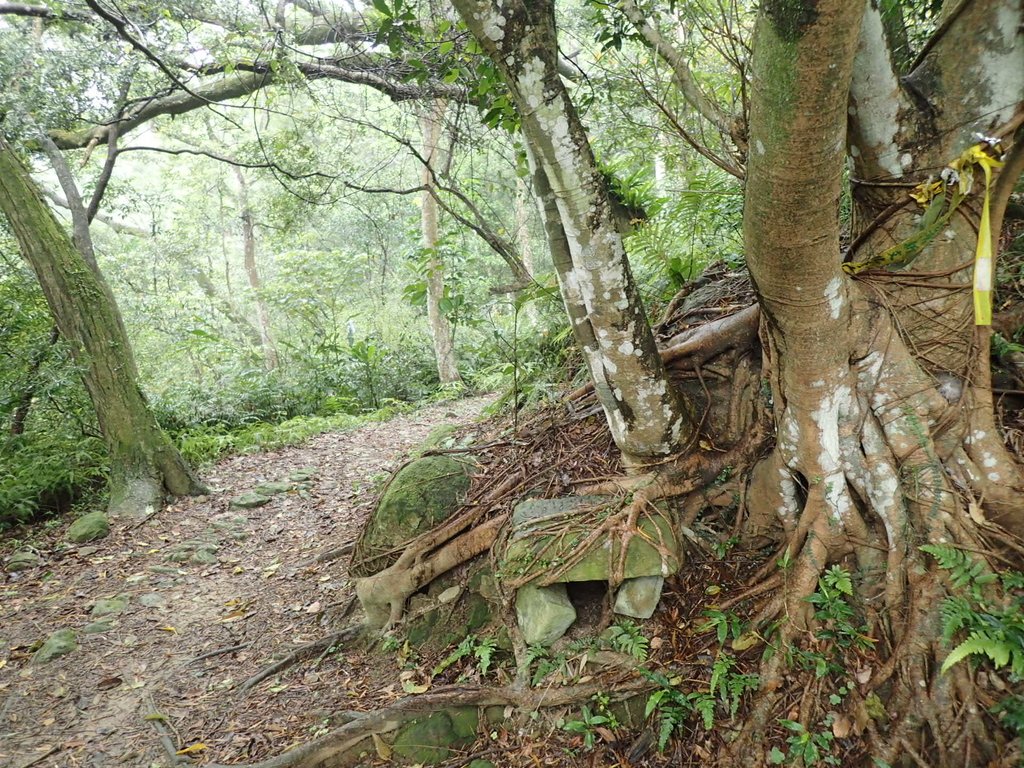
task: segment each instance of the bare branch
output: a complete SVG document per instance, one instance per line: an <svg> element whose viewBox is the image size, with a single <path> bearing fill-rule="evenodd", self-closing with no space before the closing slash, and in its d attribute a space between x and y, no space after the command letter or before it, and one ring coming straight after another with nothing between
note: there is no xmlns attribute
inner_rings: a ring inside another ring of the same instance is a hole
<svg viewBox="0 0 1024 768"><path fill-rule="evenodd" d="M0 2L0 15L9 15L43 19L48 20L69 20L82 21L87 20L85 16L66 10L56 10L43 6L30 5L22 3Z"/></svg>
<svg viewBox="0 0 1024 768"><path fill-rule="evenodd" d="M623 12L648 44L671 68L674 81L685 99L699 114L715 126L725 138L733 135L735 118L727 114L719 105L708 98L699 87L682 53L664 37L658 29L651 24L646 15L641 11L633 0L622 0L620 6Z"/></svg>

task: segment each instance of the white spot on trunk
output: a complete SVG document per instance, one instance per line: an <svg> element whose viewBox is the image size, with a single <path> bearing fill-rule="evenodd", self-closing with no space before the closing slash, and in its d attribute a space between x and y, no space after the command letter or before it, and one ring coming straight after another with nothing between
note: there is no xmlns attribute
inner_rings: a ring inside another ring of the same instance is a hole
<svg viewBox="0 0 1024 768"><path fill-rule="evenodd" d="M842 290L843 282L841 278L836 277L826 286L825 298L829 306L831 319L838 319L843 307L843 301Z"/></svg>
<svg viewBox="0 0 1024 768"><path fill-rule="evenodd" d="M988 480L994 482L999 482L1001 478L1000 474L996 472L992 472L987 474Z"/></svg>
<svg viewBox="0 0 1024 768"><path fill-rule="evenodd" d="M474 18L478 21L485 36L496 43L502 41L504 37L505 18L500 15L493 7L489 7L474 14Z"/></svg>
<svg viewBox="0 0 1024 768"><path fill-rule="evenodd" d="M765 148L763 144L760 139L756 139L755 144L756 150L759 155L765 155Z"/></svg>

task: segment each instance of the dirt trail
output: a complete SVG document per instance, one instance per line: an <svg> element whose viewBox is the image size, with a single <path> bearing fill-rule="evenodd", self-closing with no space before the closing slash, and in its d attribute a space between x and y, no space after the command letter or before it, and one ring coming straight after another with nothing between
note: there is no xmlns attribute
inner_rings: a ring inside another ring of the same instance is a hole
<svg viewBox="0 0 1024 768"><path fill-rule="evenodd" d="M321 637L349 621L339 616L351 600L342 559L318 564L316 555L353 540L364 517L374 480L390 471L439 424L472 422L488 400L478 398L441 404L354 431L321 435L301 446L228 459L204 474L216 492L207 497L181 500L141 524L115 524L109 537L87 545L68 545L61 540L66 524L36 537L43 566L0 576L0 766L165 766L211 760L230 762L260 759L316 735L339 710L366 708L382 692L369 690L358 658L339 653L319 665L307 664L280 679L272 678L245 696L236 691L241 682L295 646ZM255 509L229 509L229 499L261 483L281 480L309 468L313 477ZM62 627L76 631L78 649L45 665L30 664L33 646ZM98 600L127 597L123 611L98 617L94 610ZM10 555L16 542L0 542L0 560ZM193 746L192 759L169 754Z"/></svg>

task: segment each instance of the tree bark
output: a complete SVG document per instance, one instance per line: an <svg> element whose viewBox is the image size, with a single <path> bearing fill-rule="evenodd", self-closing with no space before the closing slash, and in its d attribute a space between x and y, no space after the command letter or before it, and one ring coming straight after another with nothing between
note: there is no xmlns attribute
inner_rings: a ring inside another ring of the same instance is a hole
<svg viewBox="0 0 1024 768"><path fill-rule="evenodd" d="M694 418L669 383L624 252L621 233L617 230L605 181L597 167L583 127L559 74L553 4L551 0L497 4L480 0L455 0L454 4L476 39L496 64L517 107L564 303L614 438L628 464L636 465L674 453L689 443L695 431Z"/></svg>
<svg viewBox="0 0 1024 768"><path fill-rule="evenodd" d="M253 214L250 204L246 179L240 169L234 168L235 174L239 184L239 200L241 207L244 265L250 287L253 292L260 343L264 356L264 365L267 371L277 370L279 364L279 356L271 333L269 310L262 294L262 284L256 261L256 239Z"/></svg>
<svg viewBox="0 0 1024 768"><path fill-rule="evenodd" d="M438 205L431 191L435 186L435 176L443 170L445 164L443 148L441 142L444 101L432 100L426 106L421 116L424 164L422 179L425 190L421 199L421 245L427 256L426 284L428 320L434 347L435 356L440 383L448 384L461 382L454 350L454 339L452 325L440 306L445 295L444 264L438 252L439 239L439 226Z"/></svg>
<svg viewBox="0 0 1024 768"><path fill-rule="evenodd" d="M0 205L27 261L35 272L61 335L68 341L75 360L82 366L84 383L95 408L109 452L111 466L109 511L113 514L142 515L162 506L165 491L174 494L197 494L206 492L154 418L137 383L137 373L131 348L112 293L101 277L88 267L42 199L33 181L4 139L0 138Z"/></svg>

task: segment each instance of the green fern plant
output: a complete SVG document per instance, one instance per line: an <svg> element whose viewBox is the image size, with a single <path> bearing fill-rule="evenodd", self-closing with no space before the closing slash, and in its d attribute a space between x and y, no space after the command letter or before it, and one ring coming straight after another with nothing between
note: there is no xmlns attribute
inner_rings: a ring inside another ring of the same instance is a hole
<svg viewBox="0 0 1024 768"><path fill-rule="evenodd" d="M933 557L941 569L947 571L954 593L945 600L941 608L944 640L951 644L957 636L968 635L949 652L941 667L943 673L966 658L987 659L998 669L1007 668L1017 677L1024 677L1024 613L1021 597L1005 594L1012 590L1019 590L1024 581L1020 573L1010 572L1000 576L991 572L984 562L965 551L946 545L925 545L919 548ZM1002 591L993 588L1001 581Z"/></svg>

